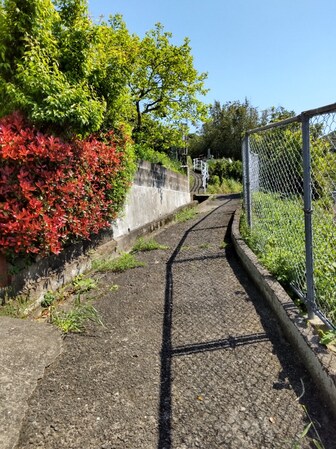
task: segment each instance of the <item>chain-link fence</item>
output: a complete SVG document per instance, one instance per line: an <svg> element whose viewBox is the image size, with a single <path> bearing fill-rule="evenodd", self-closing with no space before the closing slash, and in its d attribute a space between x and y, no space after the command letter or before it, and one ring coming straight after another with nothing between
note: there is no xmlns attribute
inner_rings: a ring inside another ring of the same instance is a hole
<svg viewBox="0 0 336 449"><path fill-rule="evenodd" d="M244 173L244 194L250 245L267 268L283 283L292 287L307 306L309 316L318 315L323 321L332 326L336 326L336 104L305 112L295 117L247 132L243 145Z"/></svg>

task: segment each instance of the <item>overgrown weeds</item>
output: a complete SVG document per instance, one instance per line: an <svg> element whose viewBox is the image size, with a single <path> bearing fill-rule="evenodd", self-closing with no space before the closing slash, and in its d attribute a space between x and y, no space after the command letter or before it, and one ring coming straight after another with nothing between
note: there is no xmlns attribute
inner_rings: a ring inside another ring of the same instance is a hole
<svg viewBox="0 0 336 449"><path fill-rule="evenodd" d="M82 275L78 275L74 280L73 283L75 292L80 292L80 293L89 291L96 288L97 287L97 283L91 278L86 278Z"/></svg>
<svg viewBox="0 0 336 449"><path fill-rule="evenodd" d="M265 267L285 286L295 285L305 292L305 231L302 199L298 197L284 198L277 194L257 192L253 194L253 213L252 218L253 226L251 232L243 220L241 224L241 232L246 241ZM330 320L336 323L336 237L333 211L329 211L320 207L318 200L314 204L313 222L314 280L317 301Z"/></svg>
<svg viewBox="0 0 336 449"><path fill-rule="evenodd" d="M129 269L133 269L133 268L145 266L145 263L138 260L132 254L128 253L123 253L121 256L115 259L100 259L93 261L92 265L92 269L101 272L109 272L107 271L116 272L123 272Z"/></svg>
<svg viewBox="0 0 336 449"><path fill-rule="evenodd" d="M175 216L175 221L179 223L182 223L187 221L196 217L197 213L197 212L196 208L191 208L178 212Z"/></svg>
<svg viewBox="0 0 336 449"><path fill-rule="evenodd" d="M8 316L16 318L23 318L26 316L25 311L27 307L29 304L29 298L23 295L20 295L14 298L5 298L2 303L0 307L0 316Z"/></svg>
<svg viewBox="0 0 336 449"><path fill-rule="evenodd" d="M169 246L159 244L154 238L146 239L142 237L139 238L138 238L132 250L132 252L152 251L153 250L165 250L169 249Z"/></svg>
<svg viewBox="0 0 336 449"><path fill-rule="evenodd" d="M233 179L223 179L221 183L219 181L215 176L214 183L210 183L207 187L207 192L210 194L224 194L237 193L241 193L243 189L242 183Z"/></svg>
<svg viewBox="0 0 336 449"><path fill-rule="evenodd" d="M69 311L63 311L65 310L58 311L53 307L51 307L50 312L50 322L56 326L64 333L76 333L83 332L85 328L85 322L90 321L103 325L103 324L96 309L89 303L82 303L80 297L79 293L76 298L73 309Z"/></svg>

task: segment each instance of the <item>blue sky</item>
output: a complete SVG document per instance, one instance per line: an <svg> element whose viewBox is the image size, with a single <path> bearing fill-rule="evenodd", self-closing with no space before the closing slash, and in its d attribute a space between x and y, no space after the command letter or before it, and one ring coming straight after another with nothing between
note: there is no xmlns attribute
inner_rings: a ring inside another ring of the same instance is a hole
<svg viewBox="0 0 336 449"><path fill-rule="evenodd" d="M243 101L246 96L253 105L262 110L271 106L282 106L297 113L327 104L336 102L336 28L335 24L336 8L336 0L88 0L91 16L97 20L101 14L106 18L111 14L121 13L130 32L142 36L159 21L165 26L165 30L173 33L173 42L180 45L185 37L190 38L195 67L200 72L208 72L207 87L211 90L203 100L208 103L218 100L222 103L235 100Z"/></svg>

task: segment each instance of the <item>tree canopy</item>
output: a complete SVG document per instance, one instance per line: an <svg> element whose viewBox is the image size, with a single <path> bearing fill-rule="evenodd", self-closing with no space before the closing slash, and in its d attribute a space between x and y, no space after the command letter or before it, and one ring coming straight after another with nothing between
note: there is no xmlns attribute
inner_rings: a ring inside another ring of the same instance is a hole
<svg viewBox="0 0 336 449"><path fill-rule="evenodd" d="M209 148L211 154L217 158L226 157L237 159L241 159L241 142L244 132L251 128L258 126L259 120L259 115L256 107L252 107L247 99L242 103L239 101L228 102L223 105L218 101L215 101L213 105L210 109L210 116L209 120L205 122L199 136L195 135L191 140L190 144L192 153L196 155L199 154L207 154Z"/></svg>
<svg viewBox="0 0 336 449"><path fill-rule="evenodd" d="M129 81L129 85L132 101L136 109L135 126L135 132L140 133L143 129L143 116L148 115L151 119L166 123L178 123L184 120L195 121L206 116L206 106L197 98L197 94L205 94L204 81L206 77L205 73L199 74L193 66L193 60L188 38L186 38L181 46L176 46L171 43L172 34L164 31L163 25L157 23L154 30L149 31L139 43L136 63Z"/></svg>
<svg viewBox="0 0 336 449"><path fill-rule="evenodd" d="M200 132L191 136L190 143L190 153L195 156L203 155L207 155L209 150L215 158L232 158L237 160L241 160L241 151L242 139L247 130L295 116L294 111L289 111L283 107L271 107L259 112L257 108L251 105L246 98L244 102L236 101L230 101L222 105L219 101L215 101L213 105L210 109L209 119L203 125Z"/></svg>
<svg viewBox="0 0 336 449"><path fill-rule="evenodd" d="M112 16L106 21L96 23L89 17L87 0L0 0L0 117L16 110L21 110L34 122L57 133L71 133L83 136L101 129L109 129L123 124L128 126L136 142L146 140L150 129L150 140L155 141L155 130L157 134L156 146L160 146L177 130L181 120L195 121L204 118L207 107L199 100L199 96L205 93L204 82L207 74L199 74L194 67L188 38L179 47L171 42L172 35L165 31L161 24L157 24L153 30L148 31L143 39L129 33L121 15Z"/></svg>

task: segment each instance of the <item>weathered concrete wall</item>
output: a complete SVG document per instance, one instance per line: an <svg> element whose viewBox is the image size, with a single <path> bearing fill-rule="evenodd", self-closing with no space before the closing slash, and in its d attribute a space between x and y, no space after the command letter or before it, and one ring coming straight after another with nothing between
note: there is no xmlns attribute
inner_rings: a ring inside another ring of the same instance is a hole
<svg viewBox="0 0 336 449"><path fill-rule="evenodd" d="M191 200L189 189L188 177L170 171L159 165L153 164L143 161L139 165L132 187L128 195L124 211L121 218L117 220L112 226L114 238L117 238L135 230L146 224L169 214L179 207L189 203Z"/></svg>

